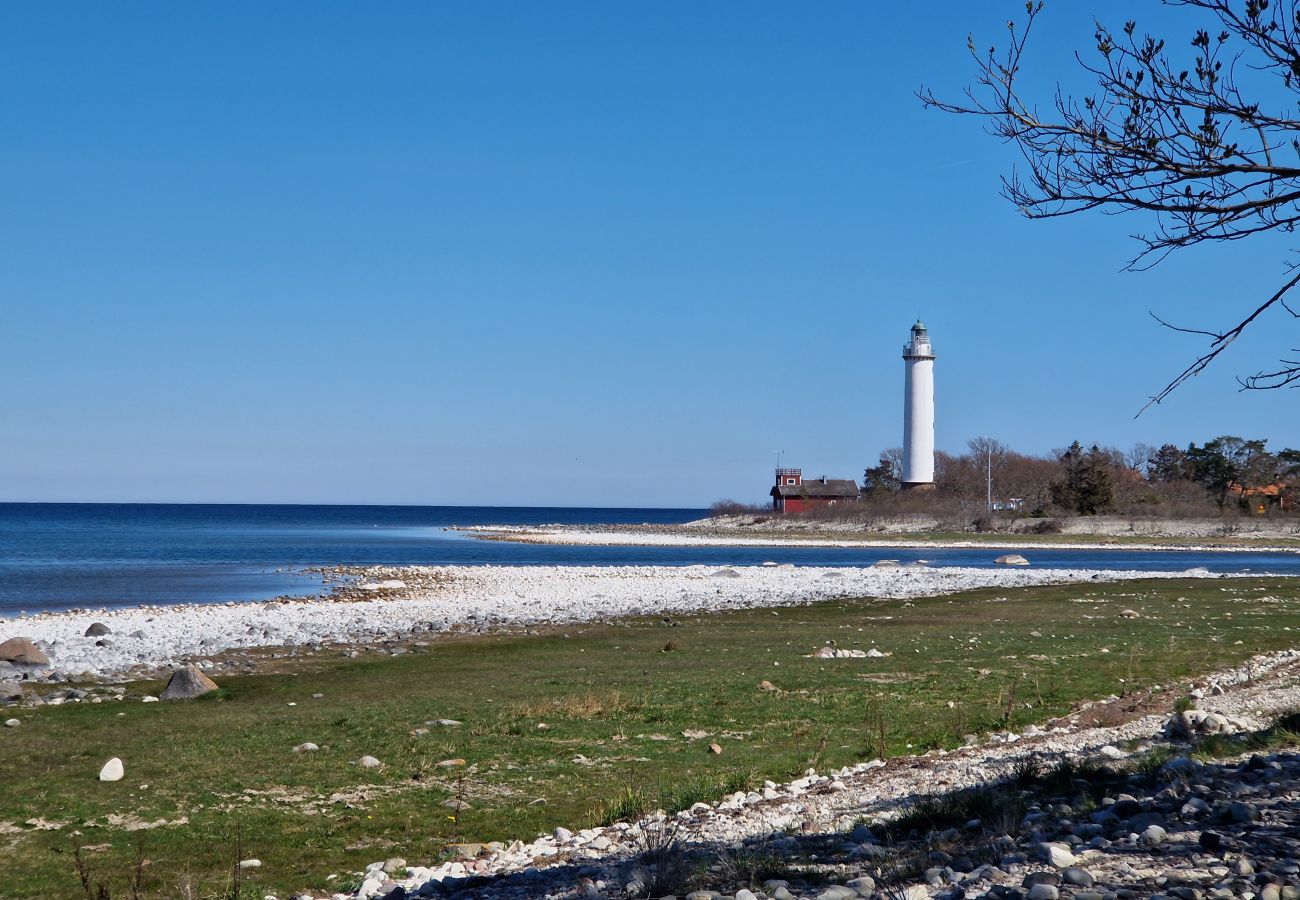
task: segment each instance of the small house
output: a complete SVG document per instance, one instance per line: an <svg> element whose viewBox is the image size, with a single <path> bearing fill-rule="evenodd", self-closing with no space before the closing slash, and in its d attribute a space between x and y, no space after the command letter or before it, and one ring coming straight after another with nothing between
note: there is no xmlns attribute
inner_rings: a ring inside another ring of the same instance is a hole
<svg viewBox="0 0 1300 900"><path fill-rule="evenodd" d="M849 479L830 479L823 475L819 478L805 481L802 477L801 469L777 469L775 483L770 493L773 499L773 510L778 513L800 513L858 499L860 491L856 482Z"/></svg>

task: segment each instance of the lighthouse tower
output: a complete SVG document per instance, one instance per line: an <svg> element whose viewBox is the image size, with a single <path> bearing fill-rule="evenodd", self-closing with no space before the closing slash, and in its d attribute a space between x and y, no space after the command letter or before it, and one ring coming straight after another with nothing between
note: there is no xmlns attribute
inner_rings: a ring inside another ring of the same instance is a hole
<svg viewBox="0 0 1300 900"><path fill-rule="evenodd" d="M926 326L918 320L911 330L911 341L904 346L903 353L906 368L904 414L903 470L901 480L905 489L926 489L934 485L934 379L933 372L935 356Z"/></svg>

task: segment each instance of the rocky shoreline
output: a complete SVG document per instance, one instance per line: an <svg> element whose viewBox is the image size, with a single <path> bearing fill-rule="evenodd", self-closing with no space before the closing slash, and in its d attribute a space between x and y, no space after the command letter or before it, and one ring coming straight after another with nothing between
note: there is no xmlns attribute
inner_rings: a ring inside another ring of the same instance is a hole
<svg viewBox="0 0 1300 900"><path fill-rule="evenodd" d="M733 795L720 802L575 833L562 827L531 842L461 847L463 859L434 866L407 866L404 860L377 861L361 874L359 889L332 897L395 900L415 896L506 898L624 898L671 895L663 868L683 860L715 860L708 876L719 888L683 892L687 900L851 900L858 897L885 900L1060 900L1135 900L1139 897L1170 897L1179 900L1294 900L1300 896L1300 755L1285 752L1251 757L1242 764L1210 765L1179 755L1151 771L1126 772L1123 763L1193 722L1215 721L1212 731L1261 729L1277 715L1300 709L1300 651L1269 654L1188 687L1204 710L1198 715L1150 714L1109 729L1081 727L1079 714L1019 733L994 735L983 745L849 767ZM1049 773L1062 762L1087 776L1051 790L993 793L989 820L971 819L908 835L887 835L889 822L923 807L928 799L1022 783L1026 772ZM735 864L746 859L785 869L781 878L762 878L760 866Z"/></svg>
<svg viewBox="0 0 1300 900"><path fill-rule="evenodd" d="M324 573L338 584L326 598L287 598L266 602L150 606L37 614L0 620L0 640L23 636L50 659L47 667L0 661L0 683L129 680L155 677L178 664L195 663L205 671L241 670L240 659L218 659L222 654L262 648L285 648L285 652L315 652L341 644L379 645L399 641L430 640L440 634L523 628L630 616L795 605L842 598L892 598L932 596L979 588L1175 577L1212 577L1204 571L1154 572L1019 568L1007 569L907 566L860 568L797 567L772 565L743 567L542 567L447 566L435 567L333 567Z"/></svg>
<svg viewBox="0 0 1300 900"><path fill-rule="evenodd" d="M905 549L975 549L1032 551L1036 548L1059 550L1113 550L1155 552L1255 553L1259 552L1300 553L1300 546L1295 543L1268 543L1276 538L1253 538L1232 544L1176 543L1149 541L1075 541L1056 539L1046 542L1009 535L991 539L927 539L909 538L906 531L891 535L866 531L860 526L845 528L782 529L779 533L765 533L762 528L742 528L703 521L679 526L642 525L589 527L565 525L529 526L466 526L460 529L479 539L520 543L595 546L794 547Z"/></svg>

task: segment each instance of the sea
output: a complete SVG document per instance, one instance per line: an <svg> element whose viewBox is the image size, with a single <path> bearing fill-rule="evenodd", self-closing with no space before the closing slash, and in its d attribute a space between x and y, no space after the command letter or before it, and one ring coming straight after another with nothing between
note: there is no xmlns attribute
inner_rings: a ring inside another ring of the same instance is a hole
<svg viewBox="0 0 1300 900"><path fill-rule="evenodd" d="M868 566L881 559L924 560L935 566L992 566L994 557L1007 550L790 547L611 547L531 544L482 540L457 528L467 526L533 525L678 524L707 516L704 509L420 506L0 503L0 616L69 609L269 599L281 595L313 595L324 590L321 575L307 571L313 566L382 564L475 565L753 565L768 561L814 566ZM1035 567L1153 570L1178 570L1201 567L1220 573L1266 573L1300 575L1300 554L1271 552L1216 553L1191 551L1067 550L1038 545L1023 549Z"/></svg>

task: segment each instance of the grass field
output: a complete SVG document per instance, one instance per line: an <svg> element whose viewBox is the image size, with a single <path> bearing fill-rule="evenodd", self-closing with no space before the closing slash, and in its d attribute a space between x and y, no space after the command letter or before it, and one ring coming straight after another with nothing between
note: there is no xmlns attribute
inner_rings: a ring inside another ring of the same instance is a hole
<svg viewBox="0 0 1300 900"><path fill-rule="evenodd" d="M647 806L682 807L766 778L782 781L813 765L823 769L874 757L882 735L889 755L960 744L963 734L1044 720L1083 700L1223 667L1258 652L1300 644L1300 585L1287 579L1240 578L991 590L923 600L831 602L805 607L612 622L538 636L489 636L439 639L423 653L350 659L336 654L295 660L291 671L227 679L218 694L193 702L143 704L137 695L161 685L134 685L135 700L21 710L19 727L0 729L0 897L81 897L71 853L78 846L119 897L139 853L149 896L222 896L235 853L260 859L245 896L336 886L369 862L397 855L418 864L439 860L449 842L525 838L558 825L588 825ZM826 660L804 656L830 639L847 648L879 648L888 658ZM111 755L123 758L128 776L118 783L99 783L95 774ZM353 762L368 753L384 767L366 771ZM456 814L442 803L458 798L472 807ZM424 724L440 717L464 723L444 729ZM305 740L321 745L315 753L290 752ZM687 739L683 731L706 731L708 738ZM131 832L130 825L171 822Z"/></svg>

